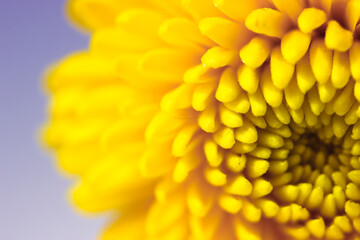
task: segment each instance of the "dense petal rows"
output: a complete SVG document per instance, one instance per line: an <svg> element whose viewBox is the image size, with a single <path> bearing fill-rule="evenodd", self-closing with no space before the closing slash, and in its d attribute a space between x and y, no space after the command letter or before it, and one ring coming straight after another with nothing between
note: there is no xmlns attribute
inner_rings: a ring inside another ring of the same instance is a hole
<svg viewBox="0 0 360 240"><path fill-rule="evenodd" d="M70 16L80 25L93 31L89 51L75 54L58 64L49 77L48 86L51 92L51 117L46 135L46 142L55 149L61 168L79 177L79 183L73 191L74 202L83 210L94 212L112 210L117 219L103 234L102 239L194 240L271 239L360 239L360 43L359 36L360 0L202 0L72 0L68 5Z"/></svg>

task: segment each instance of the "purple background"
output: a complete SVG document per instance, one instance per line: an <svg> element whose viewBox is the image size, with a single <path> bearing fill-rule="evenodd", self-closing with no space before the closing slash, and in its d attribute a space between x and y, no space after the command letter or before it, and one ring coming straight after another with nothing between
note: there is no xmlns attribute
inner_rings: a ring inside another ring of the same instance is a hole
<svg viewBox="0 0 360 240"><path fill-rule="evenodd" d="M95 239L104 221L100 218L85 218L75 213L66 200L67 190L73 180L66 179L57 172L50 156L41 149L38 139L38 132L41 125L45 120L46 98L41 86L42 82L41 76L47 65L76 50L86 48L88 44L88 37L78 32L67 23L64 17L64 0L0 0L0 240L88 240Z"/></svg>

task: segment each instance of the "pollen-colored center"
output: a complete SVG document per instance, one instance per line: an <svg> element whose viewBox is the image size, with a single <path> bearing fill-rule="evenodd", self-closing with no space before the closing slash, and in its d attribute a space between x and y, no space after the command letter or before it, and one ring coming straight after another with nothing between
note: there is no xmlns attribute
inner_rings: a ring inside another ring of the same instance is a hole
<svg viewBox="0 0 360 240"><path fill-rule="evenodd" d="M265 8L256 10L249 14L245 22L246 27L259 35L250 38L249 42L240 49L240 63L233 60L234 56L218 47L208 50L202 58L203 66L223 70L213 74L220 74L215 96L220 103L214 104L218 109L217 114L203 111L199 118L199 125L207 132L213 133L213 140L208 140L204 147L209 166L205 171L205 177L210 184L223 187L224 195L220 196L219 202L221 207L232 214L239 212L246 221L271 226L277 234L293 237L297 239L318 238L341 239L345 237L355 236L350 226L358 230L360 218L360 163L359 158L360 150L358 113L359 103L355 98L357 94L358 64L360 43L353 39L355 35L347 28L335 9L332 18L327 16L325 12L316 8L306 8L299 12L295 25L277 11ZM222 149L214 150L212 141ZM270 223L265 219L273 219Z"/></svg>

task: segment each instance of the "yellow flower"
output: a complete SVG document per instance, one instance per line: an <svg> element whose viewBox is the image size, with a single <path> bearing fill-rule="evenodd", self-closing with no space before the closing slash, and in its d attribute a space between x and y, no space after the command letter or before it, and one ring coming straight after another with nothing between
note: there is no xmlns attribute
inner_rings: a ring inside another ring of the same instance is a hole
<svg viewBox="0 0 360 240"><path fill-rule="evenodd" d="M360 30L360 0L92 0L72 0L68 5L70 16L80 25L93 31L89 50L69 57L60 63L49 77L48 86L51 92L51 115L46 136L47 143L55 149L61 168L78 176L79 182L73 192L73 200L80 209L94 212L111 210L118 220L108 227L101 238L108 240L204 240L355 239L360 240Z"/></svg>

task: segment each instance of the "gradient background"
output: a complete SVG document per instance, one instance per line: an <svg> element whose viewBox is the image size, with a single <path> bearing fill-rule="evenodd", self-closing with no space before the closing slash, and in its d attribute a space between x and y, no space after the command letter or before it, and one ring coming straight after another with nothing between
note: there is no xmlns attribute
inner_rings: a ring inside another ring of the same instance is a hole
<svg viewBox="0 0 360 240"><path fill-rule="evenodd" d="M86 48L88 44L88 37L78 32L67 23L64 17L64 8L65 0L0 0L0 240L90 240L95 239L105 219L84 218L74 212L66 199L67 190L73 180L66 179L57 172L50 156L40 148L38 138L38 131L46 116L46 96L41 86L42 82L41 76L47 65L76 50Z"/></svg>

